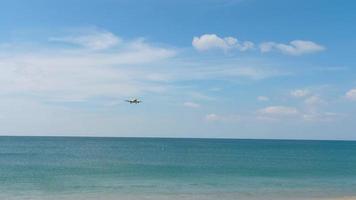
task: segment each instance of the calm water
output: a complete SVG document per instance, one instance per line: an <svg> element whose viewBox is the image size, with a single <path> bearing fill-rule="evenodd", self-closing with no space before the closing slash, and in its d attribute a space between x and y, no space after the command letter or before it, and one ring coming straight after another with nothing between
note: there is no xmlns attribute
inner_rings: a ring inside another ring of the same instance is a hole
<svg viewBox="0 0 356 200"><path fill-rule="evenodd" d="M249 140L185 139L109 138L38 137L0 137L0 199L32 199L36 200L83 199L215 199L223 200L232 199L301 199L324 198L337 198L345 196L356 196L356 142L330 141Z"/></svg>

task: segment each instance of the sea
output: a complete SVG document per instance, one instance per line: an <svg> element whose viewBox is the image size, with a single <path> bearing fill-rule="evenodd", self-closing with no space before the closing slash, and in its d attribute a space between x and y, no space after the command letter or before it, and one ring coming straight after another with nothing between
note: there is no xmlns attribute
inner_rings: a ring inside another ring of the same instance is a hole
<svg viewBox="0 0 356 200"><path fill-rule="evenodd" d="M222 139L126 138L66 137L8 137L2 136L0 140L0 200L162 200L274 200L323 199L356 199L356 141L272 140Z"/></svg>

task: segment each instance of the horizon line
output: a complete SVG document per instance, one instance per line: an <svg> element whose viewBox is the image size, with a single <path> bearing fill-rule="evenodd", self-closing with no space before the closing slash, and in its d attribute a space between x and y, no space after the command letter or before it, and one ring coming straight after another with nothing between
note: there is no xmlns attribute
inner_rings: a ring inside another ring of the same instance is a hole
<svg viewBox="0 0 356 200"><path fill-rule="evenodd" d="M352 142L356 142L356 139L315 139L293 138L244 138L222 137L171 137L163 136L165 137L159 136L94 136L72 135L1 135L0 133L0 137L37 137L58 138L111 138L118 139L122 138L131 139L196 139L217 140L269 140L290 141L339 141Z"/></svg>

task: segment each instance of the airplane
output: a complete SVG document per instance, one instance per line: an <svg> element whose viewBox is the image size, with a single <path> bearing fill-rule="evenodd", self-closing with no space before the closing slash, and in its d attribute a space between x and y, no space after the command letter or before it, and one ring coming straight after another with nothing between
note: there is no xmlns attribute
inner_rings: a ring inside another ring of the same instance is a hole
<svg viewBox="0 0 356 200"><path fill-rule="evenodd" d="M142 102L142 101L136 98L132 98L134 99L126 100L125 101L130 103L131 104L138 104Z"/></svg>

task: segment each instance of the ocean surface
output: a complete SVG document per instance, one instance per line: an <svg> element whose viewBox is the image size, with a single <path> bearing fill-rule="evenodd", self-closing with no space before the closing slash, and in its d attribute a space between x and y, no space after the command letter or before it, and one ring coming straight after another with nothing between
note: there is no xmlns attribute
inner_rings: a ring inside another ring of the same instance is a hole
<svg viewBox="0 0 356 200"><path fill-rule="evenodd" d="M101 138L57 137L0 137L0 200L114 200L159 199L209 200L252 199L256 200L283 199L336 199L356 196L356 142L338 141L304 141L282 140L242 140L220 139L172 139L150 138Z"/></svg>

